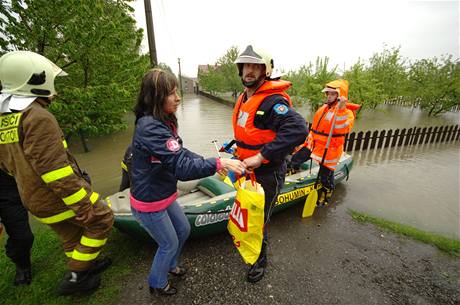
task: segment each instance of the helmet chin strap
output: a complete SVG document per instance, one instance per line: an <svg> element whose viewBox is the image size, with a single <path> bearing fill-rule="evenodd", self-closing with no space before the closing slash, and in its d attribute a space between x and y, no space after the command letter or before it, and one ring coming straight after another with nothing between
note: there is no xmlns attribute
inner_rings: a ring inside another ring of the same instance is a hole
<svg viewBox="0 0 460 305"><path fill-rule="evenodd" d="M265 76L264 76L250 82L246 82L242 77L242 82L245 87L248 88L253 88L258 86L265 80Z"/></svg>

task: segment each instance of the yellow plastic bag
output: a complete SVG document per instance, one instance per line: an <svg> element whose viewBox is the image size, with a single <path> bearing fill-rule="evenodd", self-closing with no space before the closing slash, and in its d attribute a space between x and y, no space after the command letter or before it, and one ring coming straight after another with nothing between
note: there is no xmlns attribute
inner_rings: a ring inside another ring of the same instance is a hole
<svg viewBox="0 0 460 305"><path fill-rule="evenodd" d="M264 219L264 202L265 198L264 191L261 185L254 180L256 179L247 180L243 177L234 184L237 192L232 210L230 214L227 228L232 238L234 243L245 263L253 265L258 258L262 247Z"/></svg>

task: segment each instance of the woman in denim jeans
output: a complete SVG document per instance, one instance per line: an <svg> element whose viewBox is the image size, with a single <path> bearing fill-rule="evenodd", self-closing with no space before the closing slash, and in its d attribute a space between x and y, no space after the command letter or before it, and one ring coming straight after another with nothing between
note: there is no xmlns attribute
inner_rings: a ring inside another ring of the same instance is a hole
<svg viewBox="0 0 460 305"><path fill-rule="evenodd" d="M177 181L198 179L212 175L217 172L230 170L240 174L246 169L239 160L212 158L206 159L184 148L182 141L177 132L178 125L175 113L180 102L180 98L177 93L177 79L171 74L159 69L152 69L144 75L135 109L136 125L132 145L131 209L134 216L158 244L158 248L154 258L148 280L151 293L157 292L163 295L172 295L178 291L168 282L168 273L174 276L183 276L186 271L184 267L178 266L178 258L182 248L190 232L190 225L182 209L177 202Z"/></svg>

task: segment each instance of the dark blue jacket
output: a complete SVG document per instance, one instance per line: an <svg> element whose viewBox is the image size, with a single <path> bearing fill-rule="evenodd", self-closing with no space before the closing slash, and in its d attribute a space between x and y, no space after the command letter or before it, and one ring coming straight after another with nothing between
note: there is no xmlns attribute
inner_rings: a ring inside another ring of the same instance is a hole
<svg viewBox="0 0 460 305"><path fill-rule="evenodd" d="M215 174L217 167L217 162L216 158L210 158L206 159L188 150L182 146L182 140L177 134L173 125L169 126L150 115L141 118L137 121L132 144L132 159L131 172L132 176L131 187L131 194L136 199L145 202L152 202L162 200L167 198L174 194L177 190L177 181L180 180L186 181L205 177Z"/></svg>

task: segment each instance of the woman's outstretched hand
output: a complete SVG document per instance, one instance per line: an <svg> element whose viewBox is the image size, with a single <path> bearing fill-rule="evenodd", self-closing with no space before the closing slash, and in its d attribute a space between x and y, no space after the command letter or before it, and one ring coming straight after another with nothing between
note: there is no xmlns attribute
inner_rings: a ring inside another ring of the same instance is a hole
<svg viewBox="0 0 460 305"><path fill-rule="evenodd" d="M232 159L221 158L220 160L222 168L222 170L226 172L231 171L239 175L241 175L246 171L246 167L244 165L240 160Z"/></svg>

